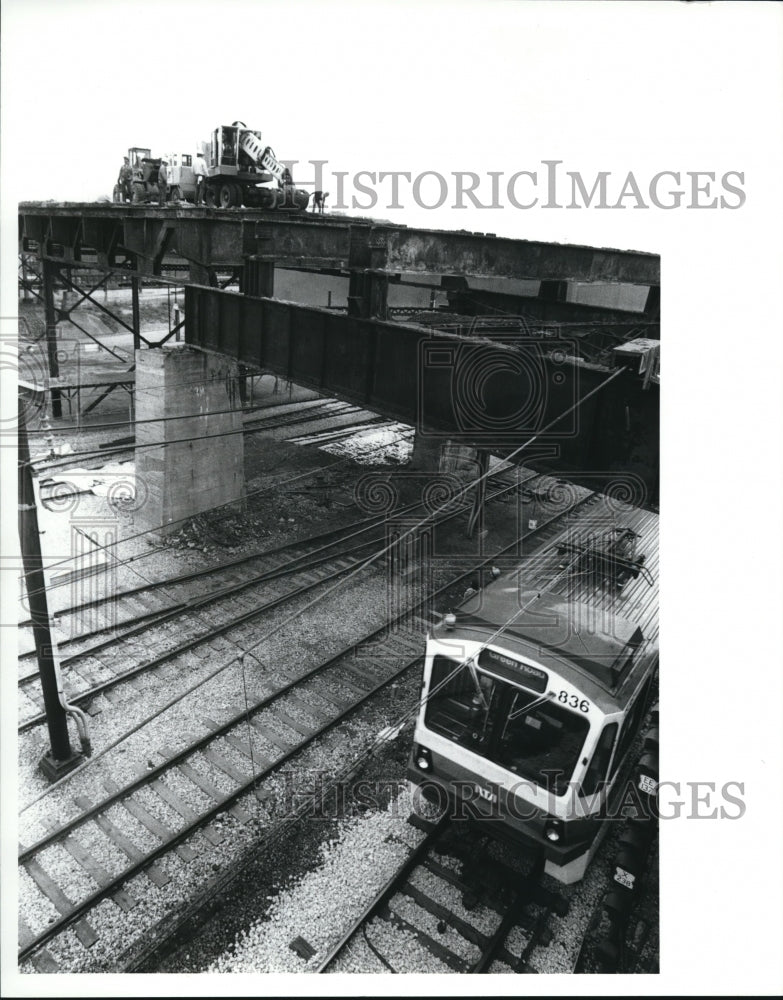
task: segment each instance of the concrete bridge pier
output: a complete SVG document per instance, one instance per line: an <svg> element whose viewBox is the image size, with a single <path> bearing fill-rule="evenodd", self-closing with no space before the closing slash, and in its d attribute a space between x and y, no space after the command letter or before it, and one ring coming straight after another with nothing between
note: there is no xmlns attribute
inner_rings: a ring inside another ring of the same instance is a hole
<svg viewBox="0 0 783 1000"><path fill-rule="evenodd" d="M244 462L242 410L239 396L237 361L184 345L156 349L136 351L136 467L137 525L141 530L165 532L178 530L183 520L218 506L243 499L244 493Z"/></svg>

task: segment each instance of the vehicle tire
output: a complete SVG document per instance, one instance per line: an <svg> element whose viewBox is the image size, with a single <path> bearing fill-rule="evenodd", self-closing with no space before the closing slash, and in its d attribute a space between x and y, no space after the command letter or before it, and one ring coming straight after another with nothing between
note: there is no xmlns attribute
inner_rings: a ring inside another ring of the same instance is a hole
<svg viewBox="0 0 783 1000"><path fill-rule="evenodd" d="M211 184L206 186L205 197L206 206L213 208L218 206L218 193L216 187Z"/></svg>
<svg viewBox="0 0 783 1000"><path fill-rule="evenodd" d="M219 192L219 201L220 207L225 209L232 207L236 204L235 200L236 196L235 185L231 183L226 183L221 186Z"/></svg>
<svg viewBox="0 0 783 1000"><path fill-rule="evenodd" d="M240 184L236 183L231 186L234 190L234 198L233 205L238 206L242 206L244 199L244 193L243 186Z"/></svg>
<svg viewBox="0 0 783 1000"><path fill-rule="evenodd" d="M171 202L178 202L182 200L182 196L180 187L175 185L169 189L168 200Z"/></svg>

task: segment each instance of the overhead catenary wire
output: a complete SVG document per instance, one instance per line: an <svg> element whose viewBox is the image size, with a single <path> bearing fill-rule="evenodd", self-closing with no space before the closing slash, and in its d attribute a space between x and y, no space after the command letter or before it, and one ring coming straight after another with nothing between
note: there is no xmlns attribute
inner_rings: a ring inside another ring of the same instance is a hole
<svg viewBox="0 0 783 1000"><path fill-rule="evenodd" d="M114 447L100 446L96 449L66 453L68 454L41 457L39 454L28 463L35 468L36 463L43 465L48 458L50 463L38 471L42 475L59 469L79 458L91 459L125 453L130 449L130 445L118 445ZM248 433L264 430L263 424L258 428L246 428L243 422L242 427L210 435L198 434L176 439L167 438L143 444L133 443L134 451L154 447L161 447L178 443L187 443ZM184 420L201 417L206 417L239 411L228 409L229 410L206 411L202 414L189 414L168 418L144 420L135 422L134 426L149 423L158 423L170 420ZM338 409L335 413L327 412L320 415L320 419L326 420L343 415L355 415ZM346 402L346 406L354 406L358 410L366 410L359 404ZM399 421L389 420L388 423L403 423ZM54 464L59 459L64 465ZM292 420L291 426L297 422ZM306 416L309 411L304 410ZM269 430L275 429L272 425ZM270 407L261 409L274 409Z"/></svg>
<svg viewBox="0 0 783 1000"><path fill-rule="evenodd" d="M184 691L174 696L147 717L120 735L116 739L49 786L36 797L24 805L19 811L20 815L45 798L52 792L95 764L112 750L194 692L234 665L242 663L244 655L251 655L260 663L264 664L255 654L255 649L274 635L284 627L295 621L323 599L329 596L344 583L391 549L395 542L380 550L324 593L311 600L308 604L259 638L255 644L216 668ZM444 685L462 668L463 664L459 662L451 674L444 679ZM401 718L407 719L411 712L405 712ZM417 530L421 523L410 530ZM418 706L411 711L418 711ZM452 497L448 502L454 502ZM439 689L440 685L432 693Z"/></svg>
<svg viewBox="0 0 783 1000"><path fill-rule="evenodd" d="M105 449L92 453L92 457L104 457L109 454L123 453L128 449L124 448L118 448L113 450ZM122 540L121 545L144 535L154 532L156 529L148 529L147 531L137 533ZM605 382L595 388L592 392L596 392L620 373L626 369L618 368ZM570 408L560 417L555 418L549 426L553 426L574 409L576 405L582 405L579 402ZM200 440L205 439L201 436L198 437L178 439L178 442L165 442L168 443L187 443L196 440ZM228 506L230 506L238 501L231 500L210 510L216 511ZM83 453L76 453L67 457L69 461L76 457L89 457L91 453L85 452ZM344 463L349 459L338 459L337 461L324 467L328 469ZM191 519L189 516L170 523L168 528ZM53 564L50 568L56 568L54 567L73 561L69 558L62 560L58 563ZM145 447L161 447L163 442L154 442L146 445ZM538 437L548 429L548 428L545 428L536 433ZM247 495L249 497L263 491L263 489ZM241 430L226 433L244 433L244 428ZM84 553L80 558L86 558L88 553ZM225 435L213 435L216 437L221 437Z"/></svg>
<svg viewBox="0 0 783 1000"><path fill-rule="evenodd" d="M61 427L45 426L30 433L39 436L48 436L53 433L64 434L76 430L82 434L115 427L121 428L141 426L148 424L161 423L236 413L244 416L274 410L277 406L258 407L246 410L241 405L223 409L199 411L190 413L114 422L105 424ZM62 455L43 456L39 454L30 460L31 465L44 462L48 458L70 462L79 457L91 458L127 451L127 446L113 449L101 447ZM215 437L227 436L243 432L243 428L212 435L197 435L185 438L161 441L143 445L135 444L135 448L161 446L165 444L181 443ZM276 405L294 405L298 403L321 402L325 404L332 402L367 409L360 401L327 397L319 400L300 400ZM201 386L210 384L213 379L199 379L189 383L179 383L183 386ZM167 391L176 385L171 384L164 389Z"/></svg>
<svg viewBox="0 0 783 1000"><path fill-rule="evenodd" d="M200 513L203 515L212 514L241 503L267 492L285 487L300 480L320 475L324 472L348 464L352 459L348 456L322 466L300 473L278 482L271 483L245 494L240 500L231 500ZM160 528L150 528L133 534L114 543L114 545L123 545L138 539L159 532ZM47 566L48 571L86 558L92 553L86 551L75 557L66 557ZM402 441L404 437L403 432L399 432L391 442L383 442L369 450L368 454L387 448L397 440ZM198 515L191 514L168 523L167 528L186 523ZM286 456L276 463L262 470L265 474L271 472L289 460ZM135 557L119 562L120 567L132 561Z"/></svg>
<svg viewBox="0 0 783 1000"><path fill-rule="evenodd" d="M122 561L110 550L112 546L108 545L102 545L90 537L86 532L75 526L77 532L99 549L106 551L118 566L125 565L130 560ZM131 567L131 572L148 585L154 585L152 581L136 568ZM228 640L239 649L242 655L253 655L252 653L233 640ZM172 597L166 586L166 580L160 586L164 594L168 594L168 596ZM385 443L377 446L374 450L389 446ZM100 658L96 656L99 662L102 662Z"/></svg>
<svg viewBox="0 0 783 1000"><path fill-rule="evenodd" d="M65 434L76 429L81 433L92 433L96 431L118 428L128 428L151 423L164 423L201 417L208 417L238 412L245 416L254 416L268 412L273 414L279 408L307 403L320 404L341 403L363 407L358 403L333 397L318 397L311 400L293 400L289 403L272 404L245 409L241 407L229 407L224 409L206 410L176 415L127 420L98 424L90 424L79 427L72 425L57 427L42 428L34 433L41 435L52 433ZM70 458L77 457L82 453L74 452L67 455L54 457Z"/></svg>
<svg viewBox="0 0 783 1000"><path fill-rule="evenodd" d="M235 656L181 693L173 697L150 716L132 728L129 732L121 734L115 741L51 785L21 809L20 814L49 795L53 791L79 774L147 724L221 673L239 661L239 656ZM417 532L432 516L447 509L456 497L452 495L446 502L405 532L401 536L378 551L296 612L260 637L246 652L251 653L285 626L303 615L315 605L349 582L364 569L389 552L403 540ZM626 368L620 368L551 421L545 427L530 438L509 455L507 460L511 460L527 448L545 433L624 372ZM477 485L491 474L488 468L484 473L458 491L458 496ZM503 625L495 635L502 631ZM456 668L461 669L462 663Z"/></svg>

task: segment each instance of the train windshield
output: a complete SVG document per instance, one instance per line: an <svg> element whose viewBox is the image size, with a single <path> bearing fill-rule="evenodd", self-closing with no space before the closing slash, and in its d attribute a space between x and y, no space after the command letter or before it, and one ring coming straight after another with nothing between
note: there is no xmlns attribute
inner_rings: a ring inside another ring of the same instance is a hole
<svg viewBox="0 0 783 1000"><path fill-rule="evenodd" d="M554 702L548 697L482 672L472 664L460 666L457 662L442 656L435 656L424 724L432 730L508 769L521 777L546 787L558 795L566 792L590 728L587 718Z"/></svg>

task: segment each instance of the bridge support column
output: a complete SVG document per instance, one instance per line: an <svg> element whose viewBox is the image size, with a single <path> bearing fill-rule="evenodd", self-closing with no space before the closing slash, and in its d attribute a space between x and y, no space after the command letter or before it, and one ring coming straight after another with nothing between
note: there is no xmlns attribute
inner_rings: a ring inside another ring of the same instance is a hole
<svg viewBox="0 0 783 1000"><path fill-rule="evenodd" d="M538 298L550 302L567 302L568 282L563 280L542 280L540 283Z"/></svg>
<svg viewBox="0 0 783 1000"><path fill-rule="evenodd" d="M242 294L258 297L274 298L275 257L273 253L246 255L240 274L239 289ZM248 398L248 381L251 371L247 366L241 365L240 369L239 386L240 398L243 406L247 404ZM267 239L262 241L270 248L271 240Z"/></svg>
<svg viewBox="0 0 783 1000"><path fill-rule="evenodd" d="M389 278L385 271L377 269L366 269L359 271L352 271L349 280L348 307L348 315L360 318L368 318L387 319Z"/></svg>
<svg viewBox="0 0 783 1000"><path fill-rule="evenodd" d="M244 461L241 406L239 398L236 361L197 349L179 345L160 349L136 351L136 440L137 522L139 528L150 530L176 530L181 521L204 511L241 499L244 495Z"/></svg>
<svg viewBox="0 0 783 1000"><path fill-rule="evenodd" d="M139 278L134 276L131 280L132 323L133 331L133 345L134 351L138 351L141 347L140 328L141 330L140 307L139 296L141 288L141 282Z"/></svg>
<svg viewBox="0 0 783 1000"><path fill-rule="evenodd" d="M260 297L274 297L274 289L275 258L273 254L258 254L256 255L249 255L245 258L240 281L240 291L244 294Z"/></svg>
<svg viewBox="0 0 783 1000"><path fill-rule="evenodd" d="M348 297L348 315L352 317L386 319L389 279L386 269L387 261L387 249L384 243L374 246L364 229L352 230L349 252L349 265L350 271Z"/></svg>

